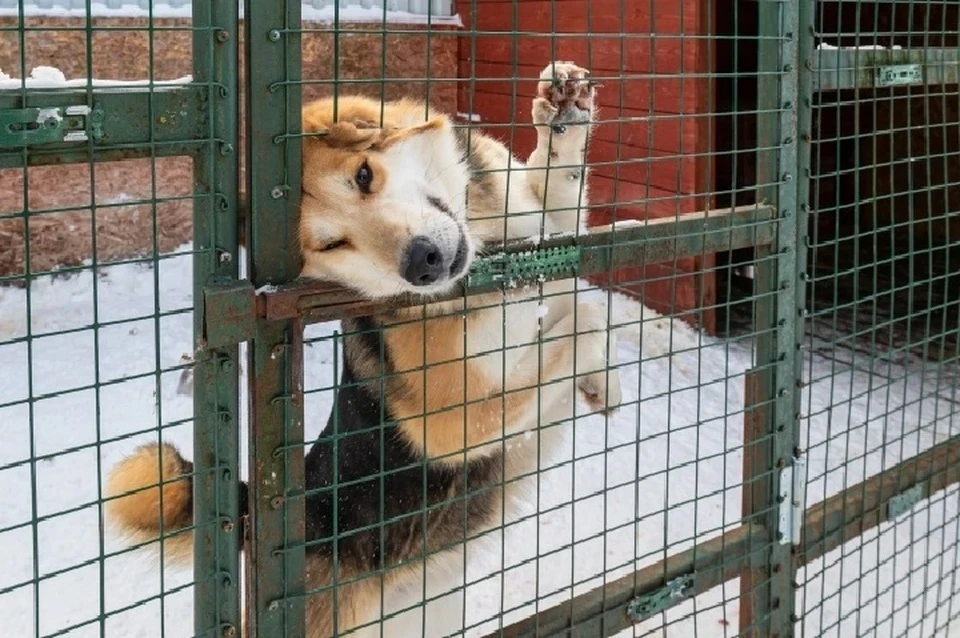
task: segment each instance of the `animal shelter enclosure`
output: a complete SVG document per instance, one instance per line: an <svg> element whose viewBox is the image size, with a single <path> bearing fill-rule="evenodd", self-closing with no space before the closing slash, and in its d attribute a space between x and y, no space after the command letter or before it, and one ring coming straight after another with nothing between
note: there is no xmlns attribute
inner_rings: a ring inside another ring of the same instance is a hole
<svg viewBox="0 0 960 638"><path fill-rule="evenodd" d="M945 0L756 2L585 0L282 0L277 2L0 0L0 612L9 636L583 636L960 636L960 419L958 415L960 83L960 5Z"/></svg>

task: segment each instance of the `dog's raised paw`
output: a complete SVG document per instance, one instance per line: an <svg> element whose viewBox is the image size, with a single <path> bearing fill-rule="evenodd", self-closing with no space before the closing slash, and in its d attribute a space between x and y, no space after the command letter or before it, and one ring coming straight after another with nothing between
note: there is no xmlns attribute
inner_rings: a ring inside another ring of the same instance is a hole
<svg viewBox="0 0 960 638"><path fill-rule="evenodd" d="M592 120L595 103L596 83L589 79L590 71L572 62L557 61L547 65L540 74L536 97L533 103L533 120L536 125L552 125L557 133L563 133L567 124L584 123Z"/></svg>

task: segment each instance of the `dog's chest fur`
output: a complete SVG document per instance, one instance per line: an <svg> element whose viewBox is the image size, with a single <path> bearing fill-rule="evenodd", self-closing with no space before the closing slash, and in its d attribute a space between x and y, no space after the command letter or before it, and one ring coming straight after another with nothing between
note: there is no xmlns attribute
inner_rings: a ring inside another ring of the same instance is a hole
<svg viewBox="0 0 960 638"><path fill-rule="evenodd" d="M405 442L394 423L390 403L389 379L394 370L378 325L370 318L345 321L344 368L333 411L320 441L313 446L306 459L306 483L315 487L307 499L307 538L317 542L314 551L332 555L334 535L338 537L337 557L343 569L359 572L378 571L432 553L471 536L499 512L499 489L488 489L502 481L502 457L497 454L481 457L460 465L428 463ZM380 374L368 374L377 366Z"/></svg>

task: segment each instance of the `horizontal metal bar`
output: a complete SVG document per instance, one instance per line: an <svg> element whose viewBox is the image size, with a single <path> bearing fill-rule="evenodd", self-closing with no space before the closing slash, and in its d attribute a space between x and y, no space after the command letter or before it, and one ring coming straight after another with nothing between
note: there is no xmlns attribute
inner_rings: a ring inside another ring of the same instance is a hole
<svg viewBox="0 0 960 638"><path fill-rule="evenodd" d="M742 570L748 567L751 552L766 552L771 541L763 535L763 527L758 525L743 525L718 537L699 544L694 547L566 601L491 634L487 638L520 638L546 636L563 636L567 638L595 638L614 635L645 618L629 605L633 599L649 594L667 586L674 579L692 576L692 585L684 590L684 595L675 597L657 611L671 607L739 576Z"/></svg>
<svg viewBox="0 0 960 638"><path fill-rule="evenodd" d="M614 226L595 227L591 233L575 238L571 236L552 237L541 242L521 241L512 242L503 247L502 255L531 255L532 261L559 249L575 247L579 250L579 264L576 269L576 276L584 277L613 272L621 268L668 262L677 259L772 243L776 230L773 208L763 205L753 205L730 209L706 211L673 217L642 221L619 222ZM353 292L329 283L298 281L261 292L257 298L259 315L269 320L286 319L302 315L307 323L334 320L347 316L360 316L373 314L382 309L416 305L423 302L407 298L375 302L360 298ZM454 299L501 289L502 281L486 281L479 285L462 286L442 299ZM558 270L554 272L536 274L543 280L571 278L572 274Z"/></svg>
<svg viewBox="0 0 960 638"><path fill-rule="evenodd" d="M660 611L740 576L741 571L749 567L750 552L765 552L773 541L760 525L742 525L718 538L710 540L603 586L582 594L491 634L487 638L539 636L590 637L611 636L644 618L630 616L630 601L664 588L675 579L692 575L692 585L684 594L659 607ZM797 565L804 565L897 515L897 498L904 494L911 500L923 499L960 481L960 434L865 481L849 487L838 494L805 510L801 545L796 548Z"/></svg>
<svg viewBox="0 0 960 638"><path fill-rule="evenodd" d="M25 94L18 90L0 90L0 111L34 108L44 109L77 107L84 106L102 115L97 136L75 141L53 142L0 151L0 168L16 168L25 165L46 165L121 160L141 157L187 155L194 153L205 144L210 143L207 118L208 86L197 84L172 85L131 86L85 89L28 89ZM237 152L231 148L220 148L217 152Z"/></svg>
<svg viewBox="0 0 960 638"><path fill-rule="evenodd" d="M813 52L813 82L815 91L824 91L915 84L924 84L930 86L960 83L960 49L869 49L863 48L845 49L819 49ZM920 79L916 81L910 79L910 74L904 74L904 80L883 80L896 70L890 67L905 67L917 64L920 68Z"/></svg>
<svg viewBox="0 0 960 638"><path fill-rule="evenodd" d="M921 500L953 484L960 482L960 434L942 443L828 499L807 509L802 534L802 542L798 550L798 558L802 564L809 563L854 538L890 519L890 503L895 503L898 496L909 493L913 497Z"/></svg>

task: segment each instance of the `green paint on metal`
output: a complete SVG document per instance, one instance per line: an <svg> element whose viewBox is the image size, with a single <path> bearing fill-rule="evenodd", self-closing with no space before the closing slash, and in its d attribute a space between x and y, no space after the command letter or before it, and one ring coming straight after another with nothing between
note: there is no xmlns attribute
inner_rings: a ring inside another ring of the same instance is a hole
<svg viewBox="0 0 960 638"><path fill-rule="evenodd" d="M238 344L252 339L256 328L256 295L252 286L247 280L228 280L206 286L203 290L203 337L206 348L217 348Z"/></svg>
<svg viewBox="0 0 960 638"><path fill-rule="evenodd" d="M536 264L522 267L536 269L533 281L569 278L571 271L582 277L607 273L622 267L660 263L704 254L771 244L777 234L773 209L768 206L745 206L732 210L718 210L687 214L677 217L641 223L624 223L611 230L600 230L576 238L564 236L546 239L540 244L524 241L508 243L496 257L478 259L498 259L498 263L479 266L479 277L471 274L468 286L445 297L449 299L496 290L506 282L504 257L512 255L539 255L553 250L553 269L545 269ZM262 313L268 319L292 318L301 315L307 323L374 313L378 310L404 304L417 303L417 300L397 299L376 303L360 299L352 292L322 284L297 281L264 291ZM572 265L575 251L579 253L579 264Z"/></svg>
<svg viewBox="0 0 960 638"><path fill-rule="evenodd" d="M294 638L305 637L305 527L303 427L303 327L297 316L278 321L258 320L249 351L250 422L249 427L250 544L247 562L247 619L254 636ZM296 279L300 271L297 230L301 184L301 35L301 2L269 3L246 0L244 7L247 115L247 190L250 211L247 236L248 273L255 288L286 284Z"/></svg>
<svg viewBox="0 0 960 638"><path fill-rule="evenodd" d="M478 258L471 267L468 279L468 287L498 284L508 287L520 286L542 282L547 279L568 278L577 276L581 257L581 249L575 246L549 248L513 253L502 253Z"/></svg>
<svg viewBox="0 0 960 638"><path fill-rule="evenodd" d="M925 497L924 485L921 483L910 488L891 498L888 503L888 518L893 519L897 518L906 513Z"/></svg>
<svg viewBox="0 0 960 638"><path fill-rule="evenodd" d="M196 155L209 147L208 87L202 83L148 88L96 88L91 93L76 89L22 95L12 91L0 91L0 169L24 166L23 148L28 149L26 165L82 163L92 161L107 161L154 156ZM235 153L236 145L230 145L229 136L217 139L216 148L225 155ZM33 128L39 117L45 122L45 127Z"/></svg>
<svg viewBox="0 0 960 638"><path fill-rule="evenodd" d="M694 584L694 574L688 574L670 580L662 587L648 594L633 599L627 606L627 613L635 623L676 605L679 601L689 596Z"/></svg>
<svg viewBox="0 0 960 638"><path fill-rule="evenodd" d="M239 637L243 625L240 551L244 544L245 521L241 519L240 458L240 336L251 327L245 313L252 302L250 284L237 281L239 274L239 62L237 38L223 40L214 36L219 32L237 33L239 22L238 3L193 0L193 84L183 87L155 87L149 93L115 93L111 99L137 109L136 115L106 108L108 118L122 119L109 127L107 141L112 144L145 136L151 149L164 148L189 150L193 156L194 197L194 327L196 358L194 390L194 518L197 529L194 542L194 631L196 636ZM195 146L192 139L203 140Z"/></svg>
<svg viewBox="0 0 960 638"><path fill-rule="evenodd" d="M0 148L15 148L30 147L58 142L81 143L91 140L97 141L103 138L103 110L97 107L92 109L86 106L78 105L39 108L7 109L0 110Z"/></svg>

